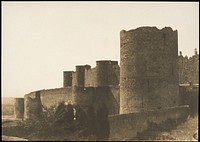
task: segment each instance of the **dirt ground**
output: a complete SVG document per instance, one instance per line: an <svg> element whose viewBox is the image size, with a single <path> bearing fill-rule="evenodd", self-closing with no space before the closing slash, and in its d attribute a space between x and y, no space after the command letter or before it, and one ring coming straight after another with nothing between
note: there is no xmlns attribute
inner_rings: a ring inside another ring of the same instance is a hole
<svg viewBox="0 0 200 142"><path fill-rule="evenodd" d="M198 129L198 116L193 117L195 118L189 118L188 121L185 122L181 124L175 129L170 132L170 136L175 138L177 140L186 140L188 141L193 140L193 136L194 134Z"/></svg>

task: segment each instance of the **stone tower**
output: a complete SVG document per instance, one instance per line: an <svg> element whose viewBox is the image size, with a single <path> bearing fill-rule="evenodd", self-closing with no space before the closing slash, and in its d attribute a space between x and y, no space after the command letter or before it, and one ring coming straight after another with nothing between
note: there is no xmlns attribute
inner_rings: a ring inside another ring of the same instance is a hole
<svg viewBox="0 0 200 142"><path fill-rule="evenodd" d="M64 71L63 74L63 87L67 87L72 86L72 75L73 71Z"/></svg>
<svg viewBox="0 0 200 142"><path fill-rule="evenodd" d="M79 87L84 87L85 85L84 81L85 79L85 65L78 65L77 67L76 65L76 70L75 81L75 85Z"/></svg>
<svg viewBox="0 0 200 142"><path fill-rule="evenodd" d="M14 107L15 105L14 109L15 107L14 112L15 119L16 118L21 118L19 119L23 118L24 112L24 98L15 98Z"/></svg>
<svg viewBox="0 0 200 142"><path fill-rule="evenodd" d="M101 86L118 85L119 83L119 81L118 81L116 73L113 71L115 70L114 67L118 67L118 63L117 61L105 60L98 60L100 61L96 61L96 81L94 86L98 86L97 87Z"/></svg>
<svg viewBox="0 0 200 142"><path fill-rule="evenodd" d="M30 95L25 95L24 98L24 119L37 119L41 117L42 111L42 106L40 96L40 91L35 91L37 92L34 92Z"/></svg>
<svg viewBox="0 0 200 142"><path fill-rule="evenodd" d="M177 106L178 104L178 97L179 91L178 82L178 70L177 66L178 52L178 38L177 31L173 31L170 27L166 27L160 30L155 27L141 27L136 29L128 31L122 30L120 33L120 114L129 113L143 110L152 109L158 109L166 107Z"/></svg>

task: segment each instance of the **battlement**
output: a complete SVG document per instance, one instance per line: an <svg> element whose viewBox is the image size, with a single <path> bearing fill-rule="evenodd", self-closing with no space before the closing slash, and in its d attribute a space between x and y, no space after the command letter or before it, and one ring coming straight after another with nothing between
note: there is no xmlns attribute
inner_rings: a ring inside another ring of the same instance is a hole
<svg viewBox="0 0 200 142"><path fill-rule="evenodd" d="M177 32L177 30L174 30L170 27L165 27L161 29L159 29L155 26L151 27L152 26L142 26L144 27L139 27L135 29L127 30L129 31L123 30L122 31L121 29L120 34L128 33L127 32L129 33L136 32L159 32L157 31L162 32Z"/></svg>
<svg viewBox="0 0 200 142"><path fill-rule="evenodd" d="M106 60L99 60L97 61L96 62L96 67L93 68L92 69L90 65L77 65L76 67L76 71L65 71L63 72L64 76L63 81L64 83L63 87L71 86L88 87L110 86L118 86L119 84L119 68L118 61Z"/></svg>

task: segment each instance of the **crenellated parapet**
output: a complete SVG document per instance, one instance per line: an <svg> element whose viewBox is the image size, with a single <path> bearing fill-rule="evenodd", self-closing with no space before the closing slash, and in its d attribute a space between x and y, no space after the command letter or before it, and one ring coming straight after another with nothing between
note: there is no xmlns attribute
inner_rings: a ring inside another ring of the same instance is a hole
<svg viewBox="0 0 200 142"><path fill-rule="evenodd" d="M91 87L110 86L118 86L119 84L119 77L120 69L117 61L105 60L98 60L100 61L96 61L96 67L92 68L91 67L90 65L80 65L76 66L76 71L72 73L72 86L87 87Z"/></svg>

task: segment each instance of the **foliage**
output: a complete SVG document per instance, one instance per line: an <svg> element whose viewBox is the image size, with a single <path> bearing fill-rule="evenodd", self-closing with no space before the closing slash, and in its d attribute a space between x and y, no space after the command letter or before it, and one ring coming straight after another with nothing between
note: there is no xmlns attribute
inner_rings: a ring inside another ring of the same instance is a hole
<svg viewBox="0 0 200 142"><path fill-rule="evenodd" d="M53 106L49 108L47 108L43 107L43 112L42 116L37 119L25 120L18 124L15 128L15 129L20 130L20 134L17 130L16 132L13 136L18 136L23 137L30 140L39 140L72 141L76 140L80 141L97 140L105 140L108 138L109 132L108 134L109 129L108 118L108 113L104 106L101 103L101 107L98 108L96 113L93 107L91 105L87 107L88 108L83 110L80 106L75 106L70 104L66 105L62 102L57 105L58 106ZM13 131L14 132L14 128Z"/></svg>

